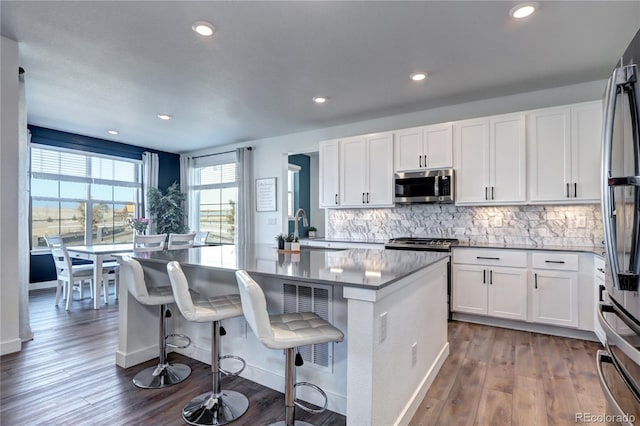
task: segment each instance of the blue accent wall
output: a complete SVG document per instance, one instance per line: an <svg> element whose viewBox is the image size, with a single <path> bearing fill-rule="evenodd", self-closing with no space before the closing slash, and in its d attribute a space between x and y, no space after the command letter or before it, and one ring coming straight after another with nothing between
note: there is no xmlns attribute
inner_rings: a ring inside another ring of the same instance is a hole
<svg viewBox="0 0 640 426"><path fill-rule="evenodd" d="M301 167L301 169L298 173L298 178L295 183L294 187L295 197L294 213L299 208L303 208L307 214L310 226L313 222L310 213L310 157L306 155L300 154L298 155L292 155L288 157L289 164L294 164ZM306 237L308 233L307 227L304 227L301 219L299 225L299 233L301 237ZM294 222L289 220L289 232L290 234L294 232Z"/></svg>
<svg viewBox="0 0 640 426"><path fill-rule="evenodd" d="M28 127L32 134L31 142L33 143L83 151L132 159L142 160L142 155L145 151L157 153L159 158L159 172L158 185L160 189L164 190L172 184L180 181L180 155L172 153L91 137L29 125ZM38 282L56 280L55 266L50 255L31 255L30 262L30 282Z"/></svg>

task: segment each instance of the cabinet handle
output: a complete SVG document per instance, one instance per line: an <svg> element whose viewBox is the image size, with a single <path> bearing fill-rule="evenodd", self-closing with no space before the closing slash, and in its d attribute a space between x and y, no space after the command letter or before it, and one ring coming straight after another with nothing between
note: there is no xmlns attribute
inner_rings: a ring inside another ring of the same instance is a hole
<svg viewBox="0 0 640 426"><path fill-rule="evenodd" d="M488 194L487 196L488 192L488 187L485 186L485 200L489 199L488 198Z"/></svg>
<svg viewBox="0 0 640 426"><path fill-rule="evenodd" d="M490 257L476 256L476 259L493 260L500 260L500 258L498 257Z"/></svg>
<svg viewBox="0 0 640 426"><path fill-rule="evenodd" d="M538 289L538 282L537 273L534 273L534 279L535 289Z"/></svg>
<svg viewBox="0 0 640 426"><path fill-rule="evenodd" d="M574 182L574 197L577 198L577 183Z"/></svg>
<svg viewBox="0 0 640 426"><path fill-rule="evenodd" d="M422 155L420 155L419 158L419 167L422 168Z"/></svg>
<svg viewBox="0 0 640 426"><path fill-rule="evenodd" d="M494 200L494 188L492 185L491 190L491 200Z"/></svg>
<svg viewBox="0 0 640 426"><path fill-rule="evenodd" d="M602 273L605 273L605 270L602 268L598 268L596 269Z"/></svg>
<svg viewBox="0 0 640 426"><path fill-rule="evenodd" d="M490 270L490 282L488 282L492 285L493 284L492 281L492 270Z"/></svg>
<svg viewBox="0 0 640 426"><path fill-rule="evenodd" d="M338 202L338 194L335 194L334 201L335 199L335 203L337 206Z"/></svg>
<svg viewBox="0 0 640 426"><path fill-rule="evenodd" d="M368 191L366 197L366 202L369 203L370 203L370 194Z"/></svg>
<svg viewBox="0 0 640 426"><path fill-rule="evenodd" d="M362 202L364 205L365 201L365 194L363 191L362 196Z"/></svg>
<svg viewBox="0 0 640 426"><path fill-rule="evenodd" d="M483 270L483 284L486 284L486 270Z"/></svg>
<svg viewBox="0 0 640 426"><path fill-rule="evenodd" d="M564 261L559 261L545 260L545 263L559 264L563 264L566 262Z"/></svg>
<svg viewBox="0 0 640 426"><path fill-rule="evenodd" d="M566 197L569 198L570 196L570 185L568 182L566 185Z"/></svg>

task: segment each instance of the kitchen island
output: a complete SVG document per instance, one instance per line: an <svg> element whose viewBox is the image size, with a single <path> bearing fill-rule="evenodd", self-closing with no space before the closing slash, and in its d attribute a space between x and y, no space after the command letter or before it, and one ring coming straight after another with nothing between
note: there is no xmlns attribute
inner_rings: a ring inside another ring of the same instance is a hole
<svg viewBox="0 0 640 426"><path fill-rule="evenodd" d="M304 366L298 368L298 381L309 381L322 387L328 395L330 410L346 415L348 424L385 424L408 423L448 354L446 292L448 253L362 249L336 250L308 248L299 253L278 253L275 248L265 245L255 245L240 253L231 245L135 254L143 266L148 285L167 285L166 264L170 261L179 261L193 288L204 295L238 293L235 270L246 269L264 289L270 313L277 313L313 309L345 333L344 342L300 349L306 359ZM221 354L233 354L243 357L247 363L242 377L283 392L284 385L284 353L265 348L247 327L243 317L223 321L228 333L222 340ZM157 357L157 310L139 304L122 285L120 292L120 336L116 362L123 368ZM210 362L210 325L186 322L176 311L169 325L170 332L187 334L192 340L191 346L178 352L206 363ZM316 404L321 402L314 392L307 393L300 390L297 397Z"/></svg>

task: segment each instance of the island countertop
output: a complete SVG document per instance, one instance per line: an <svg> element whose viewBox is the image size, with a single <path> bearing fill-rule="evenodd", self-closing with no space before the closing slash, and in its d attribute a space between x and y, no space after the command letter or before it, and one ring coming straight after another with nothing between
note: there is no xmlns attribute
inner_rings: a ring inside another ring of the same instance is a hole
<svg viewBox="0 0 640 426"><path fill-rule="evenodd" d="M221 270L236 270L243 269L255 274L352 287L360 287L370 289L380 289L448 257L450 253L396 250L356 249L337 250L318 248L304 248L298 253L279 253L274 246L266 245L251 245L243 256L239 254L236 246L230 245L197 247L186 249L131 253L133 257L143 261L166 263L177 260L181 264Z"/></svg>

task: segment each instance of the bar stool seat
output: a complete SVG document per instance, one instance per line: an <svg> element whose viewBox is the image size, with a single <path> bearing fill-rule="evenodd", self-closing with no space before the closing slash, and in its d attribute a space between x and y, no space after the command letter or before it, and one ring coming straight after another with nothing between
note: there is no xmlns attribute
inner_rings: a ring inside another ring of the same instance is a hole
<svg viewBox="0 0 640 426"><path fill-rule="evenodd" d="M256 336L264 345L272 349L286 349L285 394L285 422L275 422L274 425L309 425L309 423L295 420L295 406L309 412L316 413L324 411L327 405L327 397L324 391L317 386L307 382L295 383L295 365L302 365L302 358L296 361L295 348L299 346L332 342L341 342L345 336L341 331L313 312L305 312L269 315L266 306L266 299L261 287L251 277L246 271L237 271L236 275L245 318ZM320 409L312 409L307 407L295 400L295 386L308 386L319 392L325 399L324 407Z"/></svg>
<svg viewBox="0 0 640 426"><path fill-rule="evenodd" d="M159 364L155 367L150 367L138 372L132 380L137 387L151 389L164 388L182 382L190 375L191 371L189 366L177 363L171 364L166 360L166 346L185 348L190 344L190 338L180 335L170 335L183 338L189 342L185 346L169 345L167 341L166 326L166 320L170 315L166 305L175 302L171 286L147 286L145 281L142 267L138 261L128 256L124 256L119 260L121 277L126 282L129 291L138 302L144 305L159 306Z"/></svg>
<svg viewBox="0 0 640 426"><path fill-rule="evenodd" d="M182 414L183 420L190 425L222 425L236 420L247 411L249 404L248 398L239 392L221 389L221 374L236 375L241 373L246 365L242 358L232 355L220 356L220 336L226 334L220 324L221 320L242 316L242 306L239 294L205 297L191 289L179 263L174 261L167 264L167 269L176 303L181 313L187 320L197 322L212 322L211 360L212 374L212 391L201 394L192 399L183 407ZM242 362L243 366L238 372L227 372L220 367L220 359L232 358Z"/></svg>

